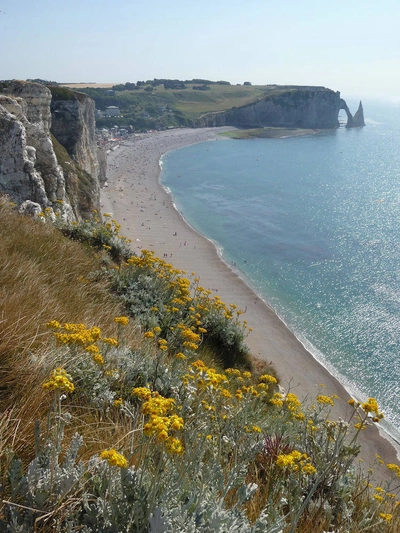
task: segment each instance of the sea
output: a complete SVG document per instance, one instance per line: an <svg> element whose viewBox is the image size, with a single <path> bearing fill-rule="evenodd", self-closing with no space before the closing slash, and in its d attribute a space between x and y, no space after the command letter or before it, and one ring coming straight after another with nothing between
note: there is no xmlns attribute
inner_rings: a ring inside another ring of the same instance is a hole
<svg viewBox="0 0 400 533"><path fill-rule="evenodd" d="M271 306L309 351L360 401L374 396L385 415L384 429L400 443L400 104L365 100L364 104L365 128L345 129L346 117L339 115L339 129L311 135L277 139L225 140L196 144L167 153L162 160L161 184L171 191L176 207L193 227L214 242L225 262L233 267L254 290ZM358 101L349 108L357 109Z"/></svg>

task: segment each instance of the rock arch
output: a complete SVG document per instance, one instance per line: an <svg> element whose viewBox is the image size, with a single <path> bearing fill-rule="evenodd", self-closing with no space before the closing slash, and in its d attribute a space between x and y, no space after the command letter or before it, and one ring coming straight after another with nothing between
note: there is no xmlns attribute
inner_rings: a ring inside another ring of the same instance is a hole
<svg viewBox="0 0 400 533"><path fill-rule="evenodd" d="M344 99L340 99L340 106L339 110L344 110L347 115L347 121L346 128L361 127L365 126L362 102L360 101L358 109L354 116L351 113Z"/></svg>

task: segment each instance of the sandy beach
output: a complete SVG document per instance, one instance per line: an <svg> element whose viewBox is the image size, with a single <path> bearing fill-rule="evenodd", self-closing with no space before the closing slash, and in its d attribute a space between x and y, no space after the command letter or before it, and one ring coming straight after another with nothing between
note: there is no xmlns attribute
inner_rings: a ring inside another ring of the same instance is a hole
<svg viewBox="0 0 400 533"><path fill-rule="evenodd" d="M302 400L307 397L311 400L318 394L336 395L340 398L333 409L331 418L349 419L353 409L347 404L349 396L344 388L304 347L268 305L220 258L214 245L188 225L174 207L173 200L159 184L160 157L168 151L199 142L216 140L221 132L232 128L207 128L203 129L177 129L131 137L108 155L108 181L102 191L101 204L103 213L108 212L122 225L121 233L132 240L132 248L139 256L142 249L152 250L161 258L168 256L168 260L177 268L184 270L189 274L195 272L203 287L213 290L226 304L233 303L245 312L243 316L253 330L245 340L253 356L273 363L286 391L291 390ZM398 462L396 450L390 439L382 437L376 427L370 427L360 434L363 460L372 465L378 453L387 463Z"/></svg>

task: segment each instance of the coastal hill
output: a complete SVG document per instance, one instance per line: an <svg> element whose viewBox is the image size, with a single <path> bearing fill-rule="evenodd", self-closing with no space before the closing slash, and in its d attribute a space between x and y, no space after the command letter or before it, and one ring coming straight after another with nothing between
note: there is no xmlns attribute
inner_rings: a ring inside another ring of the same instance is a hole
<svg viewBox="0 0 400 533"><path fill-rule="evenodd" d="M267 91L253 103L230 109L225 111L204 114L197 120L196 124L204 126L222 126L231 125L254 128L273 127L284 127L314 129L327 129L339 127L338 114L341 109L345 110L348 118L347 127L354 127L365 126L361 101L358 111L353 117L345 101L340 98L340 93L321 87L312 87L290 86L288 87L277 87L273 90Z"/></svg>
<svg viewBox="0 0 400 533"><path fill-rule="evenodd" d="M136 129L162 129L181 126L196 127L230 125L242 127L262 127L266 126L279 127L315 128L322 129L339 127L338 114L341 109L345 110L348 118L347 127L356 127L365 125L362 110L353 117L345 101L340 97L340 93L323 87L270 85L254 86L247 82L242 85L232 85L227 82L213 82L205 80L156 80L104 87L88 87L84 84L73 84L68 86L83 92L93 98L100 113L106 113L110 105L119 110L119 115L110 117L103 116L97 120L98 126L126 126L131 125Z"/></svg>

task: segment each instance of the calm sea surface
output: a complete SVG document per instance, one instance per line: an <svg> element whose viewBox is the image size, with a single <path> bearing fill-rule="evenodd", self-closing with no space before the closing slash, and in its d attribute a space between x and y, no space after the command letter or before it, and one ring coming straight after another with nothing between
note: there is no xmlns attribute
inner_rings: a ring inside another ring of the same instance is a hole
<svg viewBox="0 0 400 533"><path fill-rule="evenodd" d="M390 426L386 428L400 440L400 106L363 102L367 127L348 131L344 128L312 136L280 139L228 140L198 144L168 153L163 159L162 183L171 190L177 207L192 226L215 242L227 263L236 263L236 267L259 294L266 299L308 349L359 399L376 396Z"/></svg>

